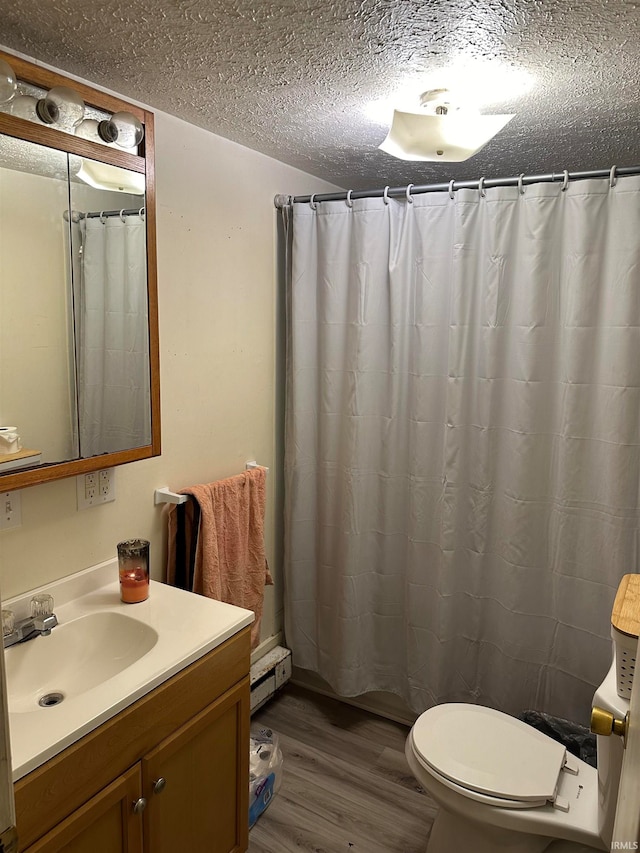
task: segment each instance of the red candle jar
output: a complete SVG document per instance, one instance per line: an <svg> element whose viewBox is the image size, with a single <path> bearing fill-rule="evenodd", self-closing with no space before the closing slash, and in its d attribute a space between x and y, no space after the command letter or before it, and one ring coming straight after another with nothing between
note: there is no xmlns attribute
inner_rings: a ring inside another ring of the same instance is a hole
<svg viewBox="0 0 640 853"><path fill-rule="evenodd" d="M149 548L150 544L147 540L139 539L132 539L118 543L117 547L119 570L120 596L122 601L126 603L137 603L147 599L149 592Z"/></svg>

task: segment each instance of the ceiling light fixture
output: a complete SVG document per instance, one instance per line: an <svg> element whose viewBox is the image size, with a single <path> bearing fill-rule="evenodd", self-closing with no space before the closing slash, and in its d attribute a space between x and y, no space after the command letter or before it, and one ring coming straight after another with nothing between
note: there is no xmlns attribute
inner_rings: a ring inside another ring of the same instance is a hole
<svg viewBox="0 0 640 853"><path fill-rule="evenodd" d="M424 92L420 98L421 113L394 110L392 125L385 139L379 148L397 158L410 161L460 162L468 159L487 144L514 116L513 114L497 115L483 115L476 110L455 102L448 89L436 89Z"/></svg>

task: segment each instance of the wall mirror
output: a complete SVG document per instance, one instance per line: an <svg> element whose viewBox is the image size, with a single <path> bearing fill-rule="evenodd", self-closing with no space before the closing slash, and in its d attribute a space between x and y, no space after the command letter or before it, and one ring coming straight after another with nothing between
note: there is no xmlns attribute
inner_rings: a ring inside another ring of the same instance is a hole
<svg viewBox="0 0 640 853"><path fill-rule="evenodd" d="M0 492L154 456L160 454L159 390L153 150L153 117L151 113L0 51Z"/></svg>

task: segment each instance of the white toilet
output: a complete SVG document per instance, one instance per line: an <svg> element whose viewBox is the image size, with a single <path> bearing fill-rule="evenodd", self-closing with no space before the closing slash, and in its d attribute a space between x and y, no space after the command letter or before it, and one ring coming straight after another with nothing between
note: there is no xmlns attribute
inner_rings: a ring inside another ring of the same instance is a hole
<svg viewBox="0 0 640 853"><path fill-rule="evenodd" d="M480 706L456 703L434 706L417 719L407 739L405 752L412 772L422 787L440 806L427 847L428 853L541 853L576 853L580 851L609 850L623 753L622 737L597 737L598 770L566 752L563 746L524 723L501 712ZM622 719L629 709L629 700L618 696L615 661L594 697L594 704Z"/></svg>

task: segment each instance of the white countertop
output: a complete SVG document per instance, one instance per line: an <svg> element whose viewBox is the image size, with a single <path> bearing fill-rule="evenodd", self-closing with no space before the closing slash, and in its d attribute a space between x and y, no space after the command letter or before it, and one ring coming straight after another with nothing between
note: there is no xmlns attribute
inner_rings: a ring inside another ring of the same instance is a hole
<svg viewBox="0 0 640 853"><path fill-rule="evenodd" d="M181 670L221 644L254 620L254 612L151 581L149 598L141 603L125 604L120 601L117 562L113 560L2 603L4 608L13 610L17 619L27 615L31 596L39 592L46 592L54 596L54 609L60 626L86 615L102 612L117 612L145 623L158 633L157 642L138 660L116 675L76 696L68 696L59 705L43 708L34 703L33 710L9 713L13 776L14 782L58 753ZM55 674L47 676L45 690L55 689ZM46 643L49 637L39 637L27 643ZM6 662L14 649L10 648L4 651ZM11 682L7 689L11 696Z"/></svg>

